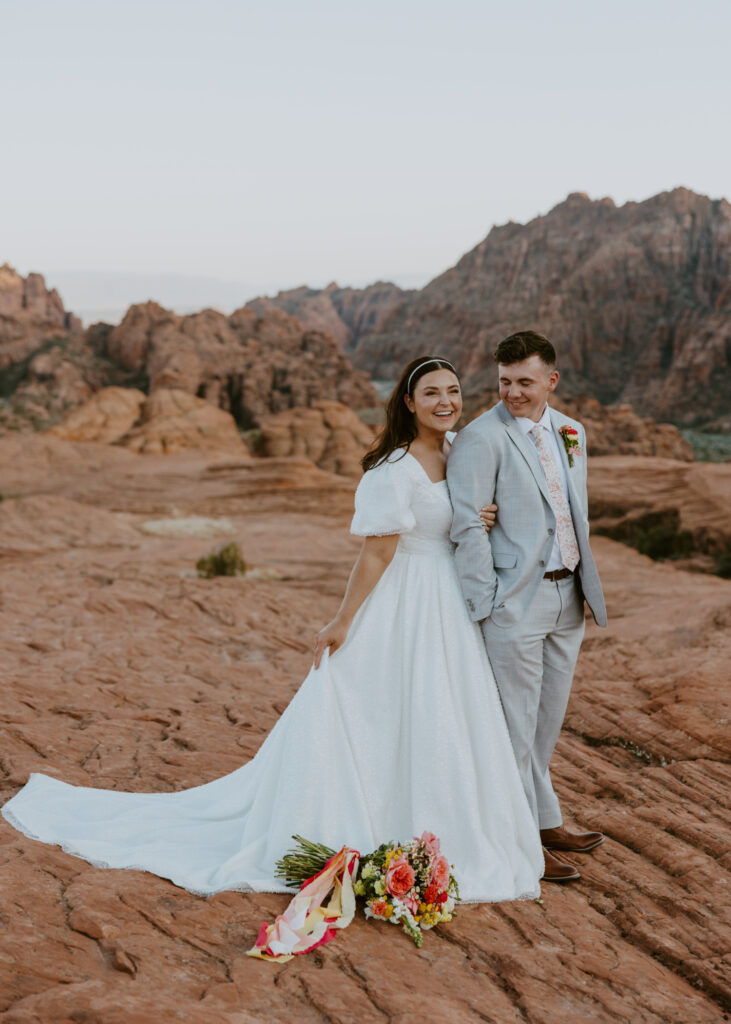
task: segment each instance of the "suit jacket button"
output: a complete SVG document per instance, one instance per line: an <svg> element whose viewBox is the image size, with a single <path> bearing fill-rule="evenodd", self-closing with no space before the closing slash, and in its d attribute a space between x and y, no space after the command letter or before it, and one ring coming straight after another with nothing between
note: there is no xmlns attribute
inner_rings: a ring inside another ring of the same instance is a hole
<svg viewBox="0 0 731 1024"><path fill-rule="evenodd" d="M541 560L539 564L540 564L541 567L544 567L546 563L544 562L546 561Z"/></svg>
<svg viewBox="0 0 731 1024"><path fill-rule="evenodd" d="M552 528L548 528L547 532L549 535L553 535L554 533L554 529Z"/></svg>

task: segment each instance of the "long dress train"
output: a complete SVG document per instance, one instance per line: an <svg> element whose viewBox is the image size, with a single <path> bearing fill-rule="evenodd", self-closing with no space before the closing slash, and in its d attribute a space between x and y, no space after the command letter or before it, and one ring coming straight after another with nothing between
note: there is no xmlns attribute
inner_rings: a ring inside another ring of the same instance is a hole
<svg viewBox="0 0 731 1024"><path fill-rule="evenodd" d="M394 558L356 615L344 646L311 671L253 759L234 772L204 785L174 793L132 793L77 787L38 773L1 810L6 819L24 833L103 867L144 869L204 896L223 890L286 892L273 870L296 832L337 849L346 844L366 853L389 839L405 841L427 829L440 837L466 901L496 901L537 896L544 865L540 840L521 785L501 707L479 628L470 620L462 596L449 535L452 512L446 482L432 483L415 457L399 452L365 474L357 490L352 532L359 536L401 534Z"/></svg>

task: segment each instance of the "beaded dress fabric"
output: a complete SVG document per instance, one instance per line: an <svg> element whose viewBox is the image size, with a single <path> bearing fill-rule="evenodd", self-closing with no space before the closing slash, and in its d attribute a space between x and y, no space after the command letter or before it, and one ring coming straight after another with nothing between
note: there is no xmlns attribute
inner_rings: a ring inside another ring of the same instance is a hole
<svg viewBox="0 0 731 1024"><path fill-rule="evenodd" d="M446 482L432 483L416 458L400 451L364 475L358 488L351 532L359 536L401 534L394 558L354 619L345 644L308 675L253 759L233 773L201 786L175 793L132 793L76 787L38 773L1 811L7 820L30 837L58 846L99 866L148 870L194 893L210 894L223 890L287 892L273 869L296 833L336 848L347 845L366 853L388 840L407 841L427 829L439 836L466 901L497 901L538 896L543 859L538 833L523 792L495 684L478 626L467 615L448 535L452 514Z"/></svg>

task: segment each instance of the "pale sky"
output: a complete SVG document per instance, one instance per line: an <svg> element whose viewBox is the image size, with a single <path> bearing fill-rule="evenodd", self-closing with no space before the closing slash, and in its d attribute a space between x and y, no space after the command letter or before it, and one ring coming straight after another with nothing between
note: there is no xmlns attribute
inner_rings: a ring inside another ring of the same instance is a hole
<svg viewBox="0 0 731 1024"><path fill-rule="evenodd" d="M577 190L623 202L682 185L716 198L731 196L731 4L724 0L634 0L609 3L469 0L370 0L356 5L345 0L262 0L258 4L220 0L0 0L0 262L45 273L49 284L97 279L100 297L115 274L136 292L168 279L200 305L199 292L252 295L303 284L365 284L380 278L418 286L449 267L496 223L530 220Z"/></svg>

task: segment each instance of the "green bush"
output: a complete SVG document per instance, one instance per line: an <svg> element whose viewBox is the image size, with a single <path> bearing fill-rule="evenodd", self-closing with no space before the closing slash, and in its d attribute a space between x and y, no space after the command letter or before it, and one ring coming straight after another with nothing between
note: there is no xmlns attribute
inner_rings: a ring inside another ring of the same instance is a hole
<svg viewBox="0 0 731 1024"><path fill-rule="evenodd" d="M637 550L655 560L688 557L694 550L693 538L690 532L686 530L678 531L674 525L660 524L648 529L646 533L637 535Z"/></svg>
<svg viewBox="0 0 731 1024"><path fill-rule="evenodd" d="M197 573L200 577L209 579L219 576L232 576L243 575L246 571L246 564L243 558L242 553L237 543L231 542L216 549L210 554L199 559L196 564Z"/></svg>
<svg viewBox="0 0 731 1024"><path fill-rule="evenodd" d="M714 569L714 573L724 579L731 579L731 551L727 551L720 556L717 561Z"/></svg>

